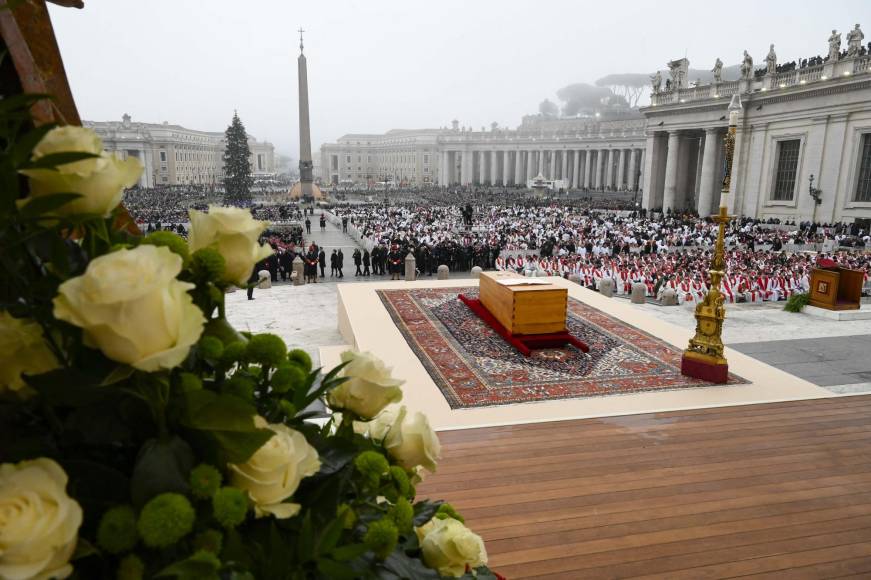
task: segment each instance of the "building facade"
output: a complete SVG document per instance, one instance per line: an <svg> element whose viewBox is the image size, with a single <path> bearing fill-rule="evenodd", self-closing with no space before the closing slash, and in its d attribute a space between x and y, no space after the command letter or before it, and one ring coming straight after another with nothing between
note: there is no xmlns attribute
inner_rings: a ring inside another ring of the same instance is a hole
<svg viewBox="0 0 871 580"><path fill-rule="evenodd" d="M701 215L710 215L719 204L723 172L723 137L727 128L727 109L732 95L739 94L742 104L736 138L730 193L726 198L730 212L736 215L826 222L847 221L871 217L871 58L864 47L847 56L836 50L822 62L778 70L773 48L762 70L753 70L752 60L745 63L742 79L689 87L676 78L667 91L654 90L650 106L640 109L647 119L646 142L647 159L642 202L645 208L694 209ZM810 192L818 189L819 205Z"/></svg>
<svg viewBox="0 0 871 580"><path fill-rule="evenodd" d="M610 111L596 117L577 118L525 117L516 129L491 128L478 131L452 124L451 128L412 131L396 130L380 135L347 135L321 148L321 178L324 183L368 185L381 181L413 185L523 185L539 174L548 180L565 180L570 189L639 192L643 208L670 210L693 209L706 216L718 206L724 166L724 143L730 97L739 93L743 104L736 140L729 204L730 212L741 216L829 222L871 218L871 44L863 45L864 36L858 25L845 36L832 32L827 55L779 65L773 45L757 70L746 51L739 80L722 80L722 62L717 58L712 84L688 86L689 61L685 58L668 63L670 74L663 89L661 73L654 74L650 105L639 110Z"/></svg>
<svg viewBox="0 0 871 580"><path fill-rule="evenodd" d="M104 148L121 158L136 157L142 162L144 169L139 185L145 187L191 184L220 185L223 179L223 155L225 147L224 133L193 130L176 125L133 122L126 113L120 122L114 121L102 122L84 121L83 125L94 130L103 140ZM250 161L254 178L273 176L275 172L275 157L273 144L266 142L260 142L249 135Z"/></svg>

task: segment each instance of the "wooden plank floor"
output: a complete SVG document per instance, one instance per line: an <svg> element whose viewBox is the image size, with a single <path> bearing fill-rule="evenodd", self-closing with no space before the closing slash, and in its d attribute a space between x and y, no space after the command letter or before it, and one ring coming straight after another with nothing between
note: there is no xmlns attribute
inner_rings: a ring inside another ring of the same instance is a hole
<svg viewBox="0 0 871 580"><path fill-rule="evenodd" d="M419 488L422 497L441 497L455 505L469 525L486 540L492 567L510 579L532 577L561 578L641 578L686 579L745 577L762 578L871 578L871 395L851 397L442 432L443 452L438 471Z"/></svg>

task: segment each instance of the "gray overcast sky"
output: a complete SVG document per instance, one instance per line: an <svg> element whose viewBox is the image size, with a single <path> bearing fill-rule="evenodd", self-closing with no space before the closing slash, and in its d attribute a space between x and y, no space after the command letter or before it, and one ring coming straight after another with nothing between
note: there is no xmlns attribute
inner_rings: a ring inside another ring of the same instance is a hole
<svg viewBox="0 0 871 580"><path fill-rule="evenodd" d="M579 1L537 0L389 0L87 0L84 10L51 7L51 14L72 88L83 119L119 120L125 111L138 121L175 123L198 130L224 131L235 107L251 135L273 142L279 152L298 157L297 84L298 27L306 29L313 147L348 133L445 126L454 118L475 128L495 122L514 128L523 114L535 112L540 101L568 83L589 82L615 72L650 72L687 53L692 68L709 69L718 56L728 65L738 62L745 47L759 66L773 42L781 62L825 53L831 28L844 32L860 22L871 41L871 0L698 1L658 0Z"/></svg>

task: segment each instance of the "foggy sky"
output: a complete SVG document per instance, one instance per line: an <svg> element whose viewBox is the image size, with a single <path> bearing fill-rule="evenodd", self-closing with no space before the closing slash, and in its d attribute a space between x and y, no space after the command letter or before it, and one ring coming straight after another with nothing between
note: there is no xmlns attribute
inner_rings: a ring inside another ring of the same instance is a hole
<svg viewBox="0 0 871 580"><path fill-rule="evenodd" d="M536 112L538 103L569 83L593 81L612 72L650 72L685 54L693 68L709 69L718 56L728 65L737 63L746 47L759 68L773 41L780 62L826 53L832 27L845 34L858 21L871 41L871 2L865 0L732 2L624 0L601 2L538 0L341 1L331 0L86 0L84 10L49 8L68 75L82 118L90 120L119 120L126 111L135 121L175 123L198 130L224 131L236 108L250 135L273 142L278 152L298 157L297 83L298 27L304 27L309 76L313 150L347 133L379 133L394 128L429 128L447 126L454 117L467 126L517 126L524 114Z"/></svg>

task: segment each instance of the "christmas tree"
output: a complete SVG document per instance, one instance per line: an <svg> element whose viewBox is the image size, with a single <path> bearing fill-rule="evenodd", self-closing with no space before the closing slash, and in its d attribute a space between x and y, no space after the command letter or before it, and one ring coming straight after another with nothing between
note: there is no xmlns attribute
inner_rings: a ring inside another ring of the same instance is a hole
<svg viewBox="0 0 871 580"><path fill-rule="evenodd" d="M223 157L224 169L224 185L225 189L224 204L243 207L250 205L251 201L250 189L253 181L251 174L251 167L249 162L250 152L246 130L235 110L232 122L225 132L226 145Z"/></svg>

